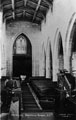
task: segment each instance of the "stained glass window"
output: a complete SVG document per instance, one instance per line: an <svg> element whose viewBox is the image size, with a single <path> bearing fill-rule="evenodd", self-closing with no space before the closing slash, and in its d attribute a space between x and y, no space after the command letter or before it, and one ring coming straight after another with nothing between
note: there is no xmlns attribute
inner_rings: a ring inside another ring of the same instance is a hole
<svg viewBox="0 0 76 120"><path fill-rule="evenodd" d="M19 37L16 41L16 54L27 54L27 43L26 38L22 37L24 36L19 36Z"/></svg>

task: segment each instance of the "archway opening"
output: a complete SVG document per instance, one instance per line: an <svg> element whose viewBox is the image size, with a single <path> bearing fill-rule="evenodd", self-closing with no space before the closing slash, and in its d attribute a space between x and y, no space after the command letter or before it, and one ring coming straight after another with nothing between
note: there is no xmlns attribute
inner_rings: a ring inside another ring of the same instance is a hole
<svg viewBox="0 0 76 120"><path fill-rule="evenodd" d="M70 41L71 45L71 50L70 63L70 71L72 75L76 77L76 22L75 22L72 29L71 36L71 43Z"/></svg>
<svg viewBox="0 0 76 120"><path fill-rule="evenodd" d="M19 77L21 75L26 75L28 77L32 76L32 47L30 42L28 38L27 39L27 35L26 37L23 33L19 35L16 39L13 46L13 76L15 77Z"/></svg>
<svg viewBox="0 0 76 120"><path fill-rule="evenodd" d="M59 70L63 70L64 68L64 60L63 51L63 47L61 34L59 34L59 43L58 47L59 45L58 50L58 54L59 66Z"/></svg>
<svg viewBox="0 0 76 120"><path fill-rule="evenodd" d="M53 63L52 62L53 66L53 81L58 81L58 72L59 74L61 70L62 72L64 68L64 54L63 45L61 33L58 31L57 32L55 38L55 43L54 47L55 45L54 50Z"/></svg>
<svg viewBox="0 0 76 120"><path fill-rule="evenodd" d="M51 45L49 41L47 42L46 55L46 78L51 78L52 80L52 56Z"/></svg>

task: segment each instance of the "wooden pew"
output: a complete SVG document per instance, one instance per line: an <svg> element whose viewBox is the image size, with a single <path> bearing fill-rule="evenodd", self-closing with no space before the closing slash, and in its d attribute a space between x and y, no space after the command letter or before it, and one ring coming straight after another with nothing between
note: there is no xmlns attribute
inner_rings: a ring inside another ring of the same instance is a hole
<svg viewBox="0 0 76 120"><path fill-rule="evenodd" d="M76 118L76 97L75 82L75 78L69 73L63 71L63 72L58 74L58 80L59 88L56 90L58 91L60 95L56 100L55 106L56 105L55 109L55 113L56 117L60 117L62 119L67 118L67 120L71 120L71 119L75 120Z"/></svg>
<svg viewBox="0 0 76 120"><path fill-rule="evenodd" d="M47 78L41 77L37 77L35 78L34 76L34 80L32 77L29 81L31 81L29 83L32 88L33 89L35 93L38 98L39 102L41 106L44 110L50 110L54 109L55 98L56 96L55 89L54 89L57 85L57 83L56 82L52 82L52 80Z"/></svg>

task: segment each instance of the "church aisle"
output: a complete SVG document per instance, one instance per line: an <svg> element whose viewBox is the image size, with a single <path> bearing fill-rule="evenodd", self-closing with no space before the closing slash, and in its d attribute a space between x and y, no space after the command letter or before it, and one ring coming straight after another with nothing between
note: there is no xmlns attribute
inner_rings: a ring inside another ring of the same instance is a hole
<svg viewBox="0 0 76 120"><path fill-rule="evenodd" d="M21 120L26 120L24 119L29 120L55 120L54 116L52 112L47 112L40 109L37 104L33 96L27 83L23 83L22 88L22 96L23 110L21 113Z"/></svg>
<svg viewBox="0 0 76 120"><path fill-rule="evenodd" d="M33 112L41 111L37 105L33 96L27 84L28 83L24 83L24 85L22 87L22 96L23 110L25 112L30 112L35 111Z"/></svg>

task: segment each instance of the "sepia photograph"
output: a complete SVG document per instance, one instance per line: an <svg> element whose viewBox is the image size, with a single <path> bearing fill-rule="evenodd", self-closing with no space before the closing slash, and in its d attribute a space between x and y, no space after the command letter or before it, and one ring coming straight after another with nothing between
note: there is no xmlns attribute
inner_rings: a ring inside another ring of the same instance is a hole
<svg viewBox="0 0 76 120"><path fill-rule="evenodd" d="M76 0L0 0L0 120L76 120Z"/></svg>

